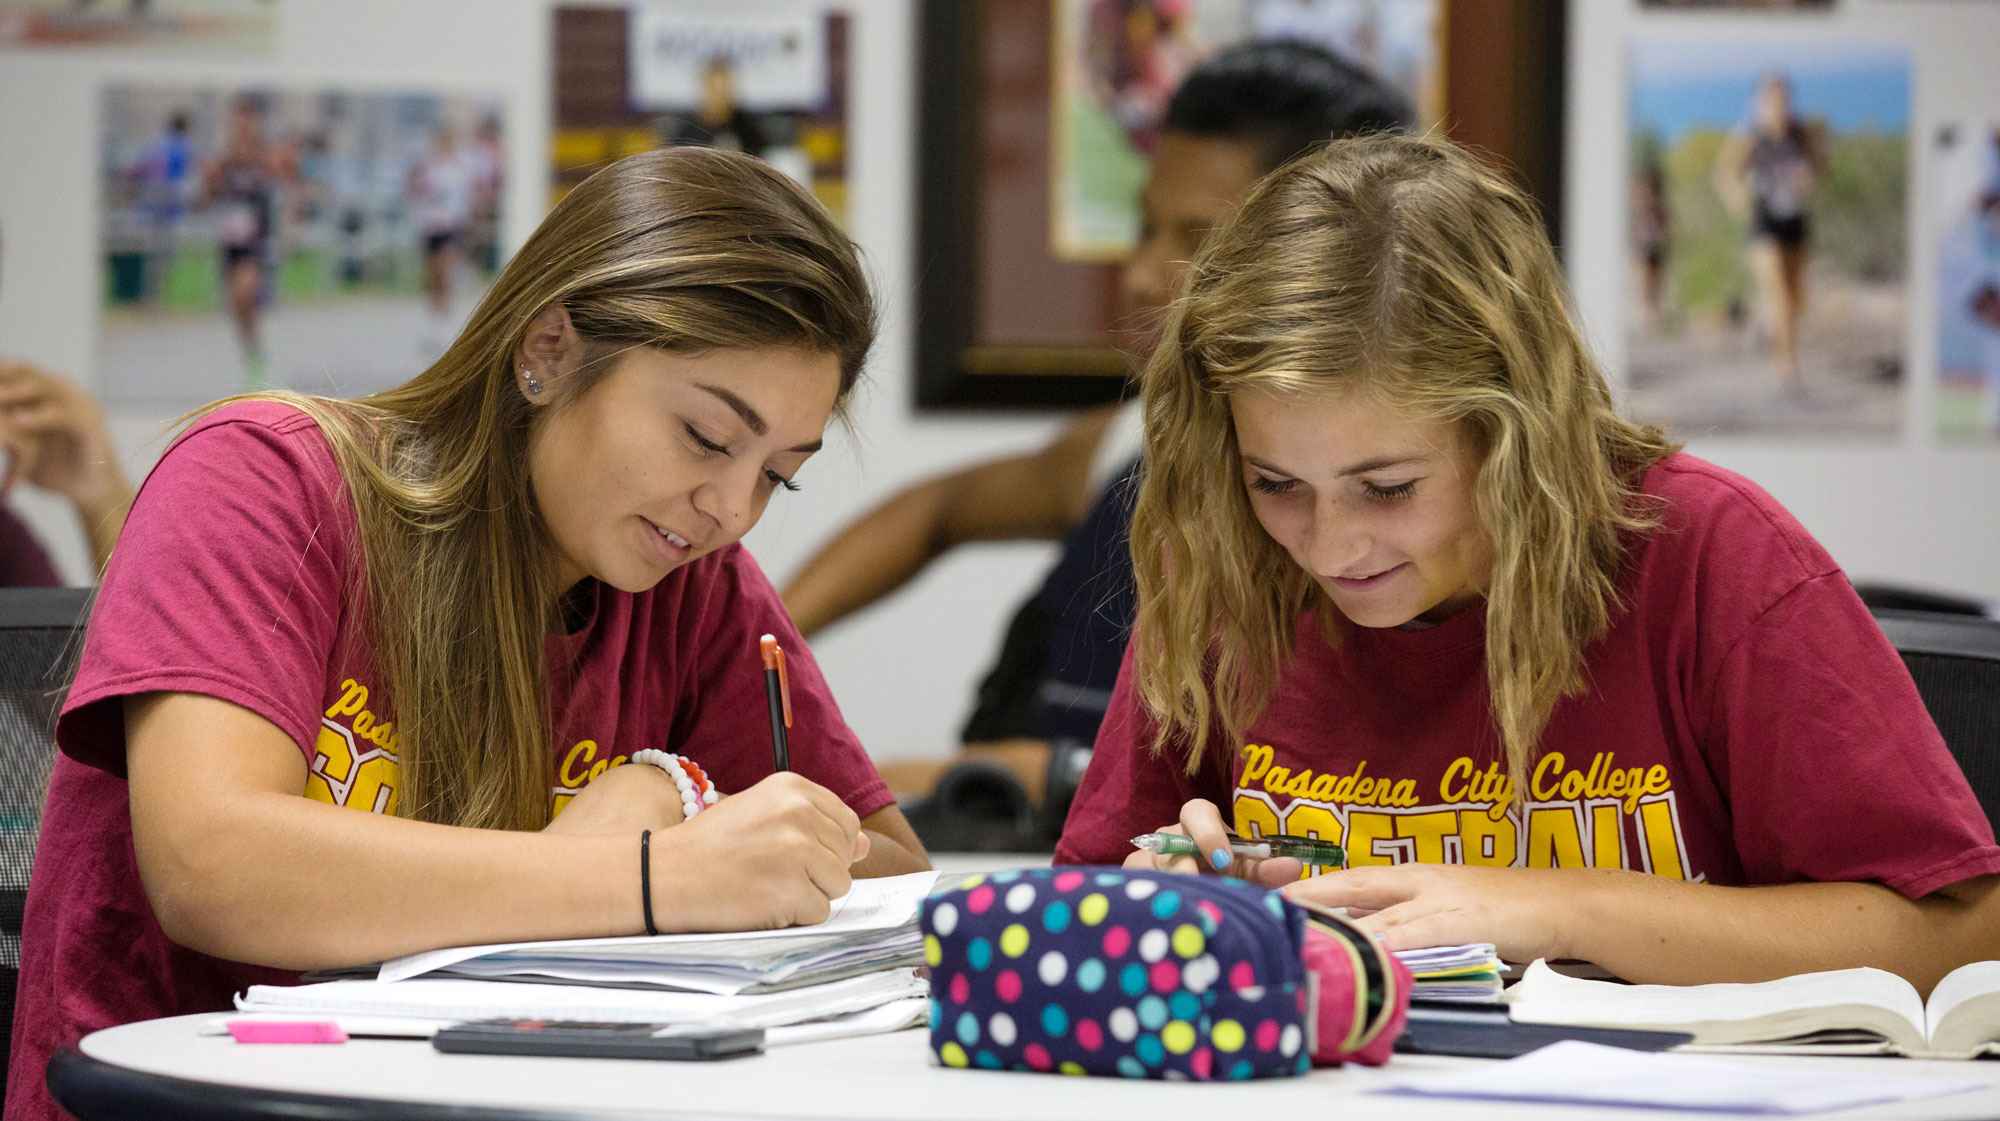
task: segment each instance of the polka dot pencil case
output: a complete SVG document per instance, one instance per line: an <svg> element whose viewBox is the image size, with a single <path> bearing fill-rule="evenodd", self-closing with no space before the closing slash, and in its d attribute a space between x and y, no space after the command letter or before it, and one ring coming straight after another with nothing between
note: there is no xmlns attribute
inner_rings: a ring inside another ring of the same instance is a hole
<svg viewBox="0 0 2000 1121"><path fill-rule="evenodd" d="M930 1040L938 1060L948 1066L1202 1080L1242 1079L1302 1073L1316 1063L1386 1061L1407 1009L1411 975L1400 962L1340 916L1306 910L1278 894L1237 880L1113 868L1059 867L971 877L926 899L921 916L926 961L931 970Z"/></svg>

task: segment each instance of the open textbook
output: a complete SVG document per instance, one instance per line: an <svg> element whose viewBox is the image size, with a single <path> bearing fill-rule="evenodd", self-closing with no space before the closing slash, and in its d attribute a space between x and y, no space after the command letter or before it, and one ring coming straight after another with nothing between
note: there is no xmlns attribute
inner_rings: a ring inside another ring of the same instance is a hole
<svg viewBox="0 0 2000 1121"><path fill-rule="evenodd" d="M1906 979L1872 967L1812 973L1762 983L1685 986L1631 985L1566 977L1537 960L1505 997L1512 1018L1520 1022L1692 1032L1695 1041L1681 1048L1760 1053L1831 1054L1889 1054L1923 1058L1967 1058L2000 1053L2000 960L1968 964L1945 976L1926 1002Z"/></svg>

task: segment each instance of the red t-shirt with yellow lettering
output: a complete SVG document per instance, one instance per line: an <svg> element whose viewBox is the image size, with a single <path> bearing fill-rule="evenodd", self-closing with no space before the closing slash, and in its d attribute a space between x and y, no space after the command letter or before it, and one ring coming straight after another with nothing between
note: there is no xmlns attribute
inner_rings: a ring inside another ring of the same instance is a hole
<svg viewBox="0 0 2000 1121"><path fill-rule="evenodd" d="M1351 867L1412 861L1630 870L1717 884L1876 880L1912 898L2000 867L2000 846L1896 654L1829 555L1766 493L1738 475L1679 454L1650 470L1642 489L1662 501L1662 526L1637 538L1620 587L1628 607L1585 655L1586 694L1562 700L1551 716L1523 805L1515 805L1488 708L1483 604L1428 629L1365 629L1342 621L1333 646L1307 618L1272 702L1232 753L1187 776L1176 756L1149 754L1154 727L1130 685L1130 651L1056 856L1059 862L1116 863L1129 854L1131 836L1173 823L1184 800L1214 799L1241 834L1298 833L1343 843Z"/></svg>
<svg viewBox="0 0 2000 1121"><path fill-rule="evenodd" d="M252 983L295 983L296 975L211 958L175 944L160 930L137 875L128 804L121 697L155 691L200 693L248 708L289 734L308 764L305 796L366 812L394 813L399 781L394 716L380 691L350 587L357 527L329 446L311 419L279 404L227 406L199 422L169 450L143 486L97 599L79 670L57 728L58 747L27 908L5 1117L54 1117L42 1073L53 1050L101 1027L159 1016L230 1008L232 995ZM547 640L557 730L551 769L557 810L595 777L643 747L681 752L697 760L725 793L752 785L773 769L758 636L775 632L788 651L795 724L790 739L792 769L830 789L863 817L894 800L836 708L819 670L769 583L746 551L737 544L684 565L652 589L634 596L598 584L579 630Z"/></svg>

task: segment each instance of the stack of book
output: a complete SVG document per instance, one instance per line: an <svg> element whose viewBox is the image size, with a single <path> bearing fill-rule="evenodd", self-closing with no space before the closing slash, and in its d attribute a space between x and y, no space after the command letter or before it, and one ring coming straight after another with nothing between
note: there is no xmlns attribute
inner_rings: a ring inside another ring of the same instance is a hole
<svg viewBox="0 0 2000 1121"><path fill-rule="evenodd" d="M1418 1000L1484 1003L1498 1000L1502 991L1502 964L1492 943L1476 943L1396 952L1396 956L1412 971L1415 983L1411 998Z"/></svg>
<svg viewBox="0 0 2000 1121"><path fill-rule="evenodd" d="M936 878L929 872L856 882L822 924L768 931L533 942L456 948L417 954L383 963L372 977L346 978L288 987L254 986L236 1000L239 1011L256 1017L295 1018L303 1014L363 1025L360 1033L425 1035L448 1023L474 1019L546 1019L767 1028L772 1041L904 1028L923 1018L928 985L916 972L922 957L917 911Z"/></svg>

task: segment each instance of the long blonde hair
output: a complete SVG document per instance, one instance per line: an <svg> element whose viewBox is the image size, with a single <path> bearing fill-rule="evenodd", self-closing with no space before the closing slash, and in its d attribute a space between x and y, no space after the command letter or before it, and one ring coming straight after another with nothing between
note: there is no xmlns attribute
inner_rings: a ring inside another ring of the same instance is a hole
<svg viewBox="0 0 2000 1121"><path fill-rule="evenodd" d="M1652 527L1656 515L1635 491L1644 469L1677 449L1660 429L1632 424L1616 414L1608 387L1572 320L1558 264L1532 200L1472 156L1442 139L1376 135L1337 142L1266 177L1196 257L1143 377L1147 467L1134 511L1132 534L1138 605L1133 642L1136 691L1159 724L1153 750L1180 744L1192 773L1220 735L1231 749L1268 704L1303 617L1314 611L1329 642L1338 640L1333 607L1315 583L1260 526L1246 496L1229 405L1231 395L1256 389L1319 395L1359 388L1406 415L1458 425L1480 452L1474 510L1494 556L1486 594L1486 661L1494 725L1518 793L1555 702L1582 689L1582 648L1606 632L1616 612L1626 533Z"/></svg>
<svg viewBox="0 0 2000 1121"><path fill-rule="evenodd" d="M529 483L528 447L537 427L606 372L619 352L640 345L674 351L782 346L835 355L841 368L839 401L846 402L875 334L875 311L856 248L815 200L787 177L746 156L693 147L635 154L600 171L565 196L497 277L460 336L437 362L401 387L353 400L278 393L248 395L297 407L315 420L330 442L358 518L361 558L345 595L366 621L384 694L394 708L401 781L395 811L399 816L472 827L534 829L549 820L554 772L551 690L544 643L558 609L551 547ZM515 352L538 313L560 303L586 345L583 367L550 386L550 406L532 408L516 385Z"/></svg>

